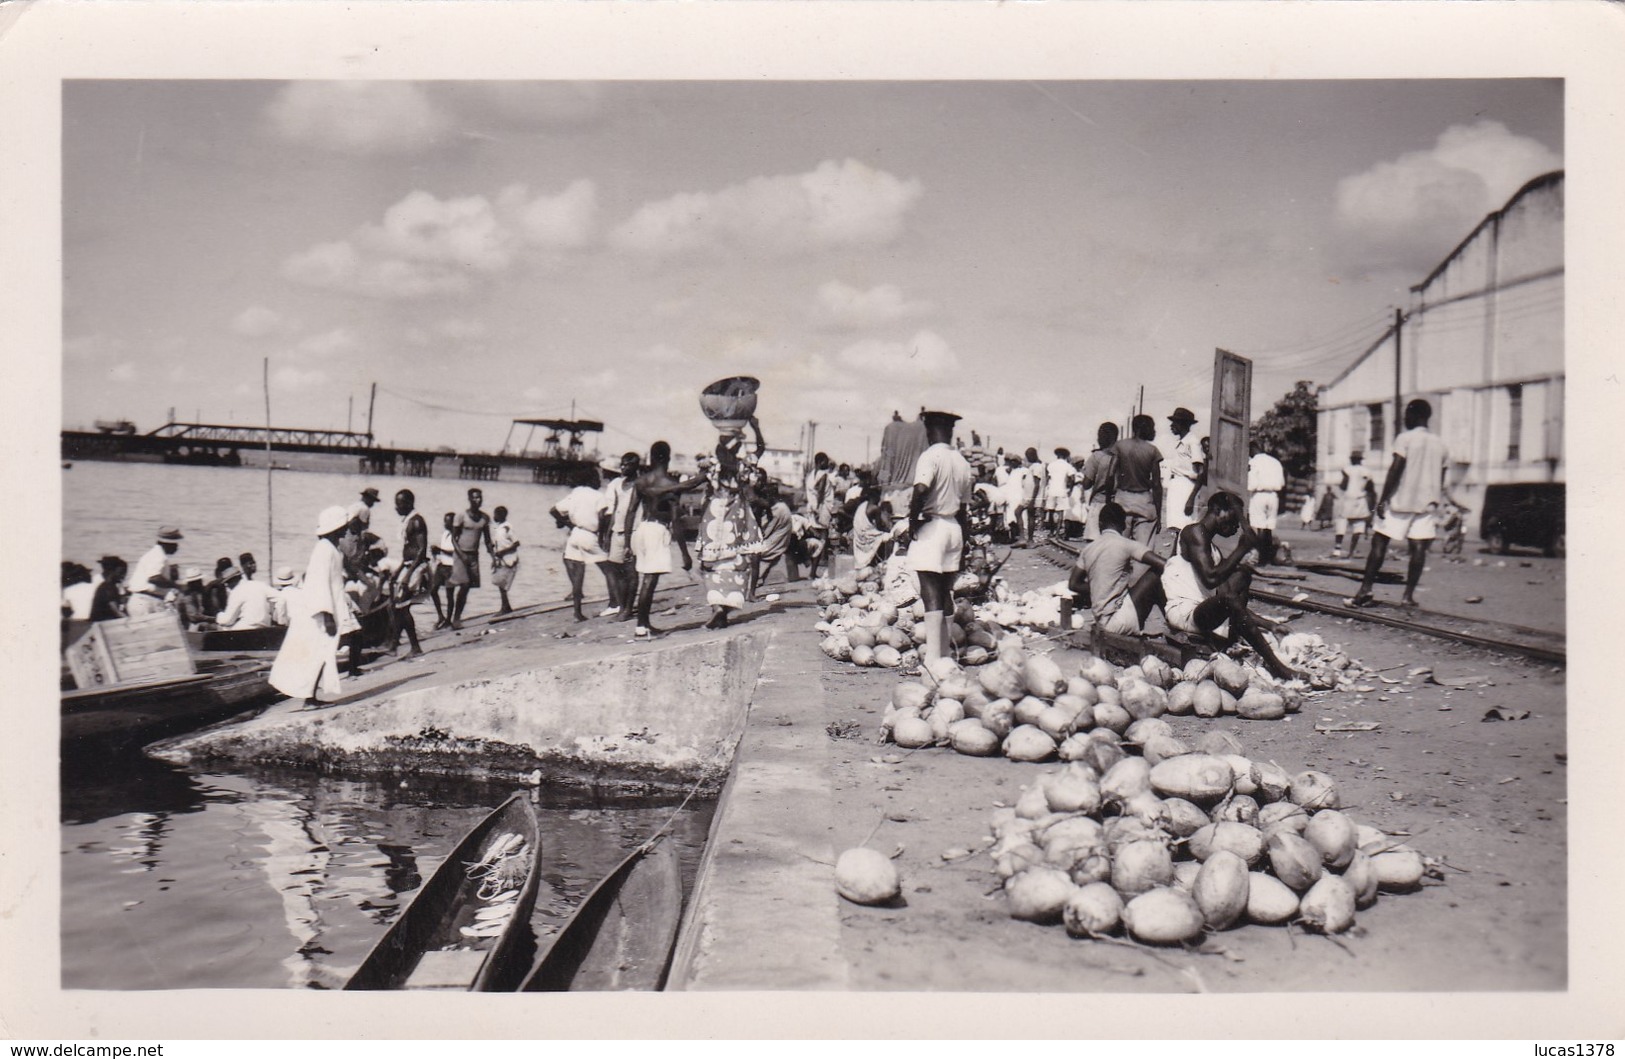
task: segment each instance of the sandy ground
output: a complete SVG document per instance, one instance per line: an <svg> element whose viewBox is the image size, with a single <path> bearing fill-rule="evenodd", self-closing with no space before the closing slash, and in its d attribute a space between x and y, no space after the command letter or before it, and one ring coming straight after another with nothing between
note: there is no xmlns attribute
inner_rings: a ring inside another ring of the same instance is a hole
<svg viewBox="0 0 1625 1059"><path fill-rule="evenodd" d="M878 823L871 846L889 853L899 847L905 907L865 908L842 902L842 939L856 989L1000 991L1555 990L1566 985L1566 887L1565 682L1563 670L1433 641L1417 644L1395 631L1307 614L1293 628L1319 633L1401 684L1372 683L1379 692L1319 694L1297 715L1278 722L1169 718L1181 737L1220 727L1240 738L1250 756L1273 760L1292 771L1315 767L1337 778L1350 816L1390 832L1410 833L1412 845L1451 866L1419 893L1385 896L1337 941L1278 927L1245 926L1213 935L1197 950L1159 950L1071 939L1062 929L1010 920L987 855L946 863L940 854L954 847L975 848L989 841L989 814L1050 766L971 758L941 748L909 752L873 742L895 674L828 662L822 675L834 725L857 724L862 737L834 739L837 849L856 844ZM1032 553L1018 552L1005 571L1017 589L1050 583L1058 571ZM1360 734L1320 734L1316 721L1376 721L1380 729ZM1410 668L1430 664L1441 678L1473 678L1460 690L1406 676ZM1523 721L1485 722L1484 713L1494 705L1530 711Z"/></svg>

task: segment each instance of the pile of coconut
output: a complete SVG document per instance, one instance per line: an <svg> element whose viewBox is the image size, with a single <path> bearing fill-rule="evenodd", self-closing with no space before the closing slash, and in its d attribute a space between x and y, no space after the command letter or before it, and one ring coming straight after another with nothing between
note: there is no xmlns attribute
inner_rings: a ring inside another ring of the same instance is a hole
<svg viewBox="0 0 1625 1059"><path fill-rule="evenodd" d="M1274 720L1298 710L1302 700L1301 685L1280 682L1261 669L1221 655L1176 669L1154 655L1122 669L1097 656L1085 654L1076 674L1069 677L1051 655L1031 651L1018 636L1006 635L997 643L997 660L972 672L947 658L927 666L919 678L896 685L882 721L882 737L908 749L944 745L971 756L1004 755L1016 761L1041 762L1057 756L1064 761L1089 760L1101 744L1116 747L1134 722L1164 715L1232 716L1249 720Z"/></svg>
<svg viewBox="0 0 1625 1059"><path fill-rule="evenodd" d="M1015 806L994 810L990 852L1012 917L1039 923L1062 923L1074 937L1104 937L1122 930L1139 942L1178 945L1239 924L1296 925L1329 935L1347 930L1380 893L1414 890L1439 867L1396 839L1345 815L1334 780L1318 771L1290 775L1273 762L1249 760L1229 733L1209 732L1191 749L1175 739L1165 720L1147 718L1130 725L1121 742L1139 744L1145 756L1103 755L1049 771L1023 790Z"/></svg>
<svg viewBox="0 0 1625 1059"><path fill-rule="evenodd" d="M1284 662L1306 674L1309 685L1317 689L1351 690L1358 682L1373 678L1375 673L1348 655L1340 646L1329 644L1317 633L1290 633L1280 638L1276 644L1277 654Z"/></svg>
<svg viewBox="0 0 1625 1059"><path fill-rule="evenodd" d="M1008 629L1027 628L1049 630L1060 627L1061 599L1071 594L1065 581L1017 594L1012 593L1004 579L996 578L992 583L989 600L975 607L975 615L978 620ZM1073 615L1072 628L1082 628L1083 614Z"/></svg>
<svg viewBox="0 0 1625 1059"><path fill-rule="evenodd" d="M924 617L924 607L917 600L899 605L878 591L879 585L871 582L876 592L861 591L842 601L824 604L814 629L821 634L820 648L828 657L858 665L911 669L919 665L918 647L924 643L924 632L915 625ZM1004 630L996 625L976 619L972 603L963 599L956 601L951 634L953 649L966 666L986 664Z"/></svg>

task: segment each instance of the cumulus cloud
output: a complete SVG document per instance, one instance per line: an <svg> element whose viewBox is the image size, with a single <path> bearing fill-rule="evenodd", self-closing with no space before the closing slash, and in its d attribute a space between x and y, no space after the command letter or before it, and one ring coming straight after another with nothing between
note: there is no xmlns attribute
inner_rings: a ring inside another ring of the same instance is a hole
<svg viewBox="0 0 1625 1059"><path fill-rule="evenodd" d="M728 250L784 256L822 249L885 244L901 234L905 215L923 192L919 180L905 180L850 159L823 162L813 171L801 174L759 177L712 192L683 193L644 205L611 233L611 242L620 249L653 257Z"/></svg>
<svg viewBox="0 0 1625 1059"><path fill-rule="evenodd" d="M362 226L347 239L318 244L283 261L283 276L309 286L389 299L463 294L514 267L528 253L546 253L585 246L592 241L596 224L596 189L590 181L580 179L557 195L532 194L520 184L505 189L493 200L478 195L444 199L417 189L389 207L378 223Z"/></svg>
<svg viewBox="0 0 1625 1059"><path fill-rule="evenodd" d="M958 369L958 359L946 341L934 332L922 330L906 341L892 341L877 339L866 339L847 346L838 353L837 359L841 365L854 372L889 377L941 375Z"/></svg>
<svg viewBox="0 0 1625 1059"><path fill-rule="evenodd" d="M234 317L230 326L233 333L246 338L263 338L283 332L288 328L289 324L283 315L264 306L254 305L245 309Z"/></svg>
<svg viewBox="0 0 1625 1059"><path fill-rule="evenodd" d="M909 301L899 288L890 284L884 284L865 290L834 280L822 284L817 293L817 303L823 322L832 327L842 329L856 329L887 324L927 314L935 308L929 301Z"/></svg>
<svg viewBox="0 0 1625 1059"><path fill-rule="evenodd" d="M1485 215L1502 207L1525 181L1561 166L1561 158L1538 141L1512 133L1499 122L1487 121L1448 127L1429 150L1411 152L1341 180L1337 186L1336 221L1352 238L1352 249L1367 262L1426 269L1471 232Z"/></svg>
<svg viewBox="0 0 1625 1059"><path fill-rule="evenodd" d="M394 156L418 153L439 143L451 130L450 116L430 100L421 86L405 82L305 81L288 84L278 91L266 108L265 118L273 132L287 142L312 146L339 153L361 156Z"/></svg>

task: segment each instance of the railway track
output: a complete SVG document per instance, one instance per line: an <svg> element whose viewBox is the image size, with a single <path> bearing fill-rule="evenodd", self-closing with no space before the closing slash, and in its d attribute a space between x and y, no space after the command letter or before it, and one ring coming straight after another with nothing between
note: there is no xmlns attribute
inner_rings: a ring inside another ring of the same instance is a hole
<svg viewBox="0 0 1625 1059"><path fill-rule="evenodd" d="M1252 598L1277 607L1319 613L1505 653L1514 654L1549 663L1566 664L1566 642L1563 636L1532 628L1423 611L1397 612L1381 606L1374 608L1354 608L1344 605L1338 594L1305 586L1295 586L1290 595L1254 585ZM1065 542L1051 540L1044 542L1045 556L1058 565L1070 565L1077 555L1078 547ZM1258 580L1270 580L1270 573L1259 573Z"/></svg>

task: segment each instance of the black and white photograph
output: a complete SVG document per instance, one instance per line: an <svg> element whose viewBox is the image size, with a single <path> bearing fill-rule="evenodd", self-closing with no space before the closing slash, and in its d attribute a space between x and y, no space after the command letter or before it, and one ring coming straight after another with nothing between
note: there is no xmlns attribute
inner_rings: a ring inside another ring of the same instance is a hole
<svg viewBox="0 0 1625 1059"><path fill-rule="evenodd" d="M62 62L41 113L54 172L42 348L24 351L43 381L12 494L61 563L55 631L40 591L6 618L29 632L20 773L33 798L4 891L24 893L20 863L55 879L24 945L57 1015L30 1010L22 1036L122 1036L180 1031L216 999L275 1011L317 992L406 992L382 1024L356 1008L353 1036L554 1036L519 1003L465 1008L491 1021L437 1026L447 992L579 992L623 995L641 1022L572 1026L579 1036L844 1035L815 996L871 1013L866 1035L1522 1037L1588 1023L1537 1017L1552 1004L1597 1021L1599 941L1617 950L1619 913L1576 889L1601 884L1619 744L1595 625L1570 695L1569 628L1618 576L1600 535L1607 484L1587 477L1613 434L1595 414L1619 338L1576 320L1566 257L1584 253L1590 299L1617 282L1617 212L1568 219L1568 178L1595 204L1598 89L1550 65L1490 62L1357 68L1363 42L1347 41L1323 74L1227 52L1227 66L1057 62L1032 32L1084 33L1086 18L1036 17L1006 60L959 72L944 58L800 62L765 9L734 26L768 36L758 56L637 67L662 19L617 57L607 26L593 59L552 38L527 62L507 30L548 27L541 13L474 22L500 61L375 58L359 21L304 61L230 37L243 62ZM1200 994L1254 994L1258 1021L1242 1027L1018 1024L1076 1002L1144 1012ZM884 997L898 993L942 1014L975 993L1019 1023L883 1028ZM635 1006L657 991L701 998L712 1028L679 1030ZM1393 1013L1304 1020L1292 1007L1391 994ZM794 1013L777 1033L729 996L782 995ZM338 1029L259 1024L252 1036L345 1036L338 998ZM1567 530L1573 508L1586 566L1570 595ZM1446 1023L1429 1001L1485 1020Z"/></svg>

